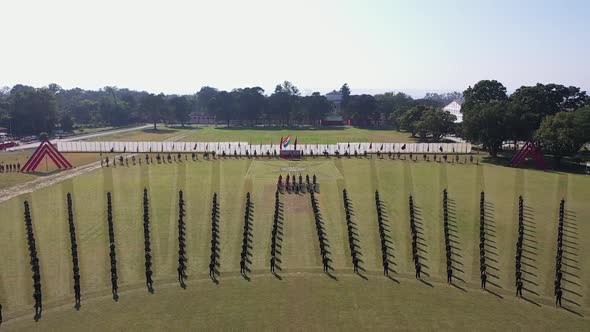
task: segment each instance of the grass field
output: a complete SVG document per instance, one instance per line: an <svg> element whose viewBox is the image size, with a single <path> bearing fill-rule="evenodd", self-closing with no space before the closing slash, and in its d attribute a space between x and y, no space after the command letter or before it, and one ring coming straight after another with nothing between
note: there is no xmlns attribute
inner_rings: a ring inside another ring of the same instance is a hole
<svg viewBox="0 0 590 332"><path fill-rule="evenodd" d="M0 189L7 188L12 186L34 180L42 176L53 174L59 170L49 158L47 163L43 162L39 165L38 172L32 173L0 173ZM35 150L20 150L22 151L8 152L4 152L0 153L0 163L9 164L13 164L20 163L21 167L25 164ZM75 167L84 165L101 160L99 154L89 153L64 153L65 158Z"/></svg>
<svg viewBox="0 0 590 332"><path fill-rule="evenodd" d="M549 330L590 330L590 261L584 258L590 249L589 228L590 177L579 175L508 168L494 165L465 165L402 161L330 158L295 162L239 159L100 169L0 204L0 253L0 302L4 307L4 329L74 330L79 328L136 330L176 328L269 330L274 329L307 330L341 329L468 330L530 329ZM284 215L280 281L269 274L270 238L276 178L287 167L303 168L302 173L317 174L322 193L318 196L328 238L336 281L321 272L321 261L309 195L283 195ZM32 202L32 217L40 260L45 312L39 324L32 321L33 291L23 218L24 199ZM553 308L553 281L557 231L558 203L563 196L568 214L564 310ZM448 188L458 240L457 265L461 271L455 287L446 285L441 195L444 188ZM485 190L489 205L490 240L494 241L489 256L491 281L490 292L479 291L478 226L479 191ZM514 298L514 259L517 230L517 197L522 193L527 209L525 300ZM383 277L374 198L374 192L379 189L386 208L394 249L394 281ZM177 190L184 189L187 208L188 289L184 292L176 283L177 243ZM423 252L426 276L424 284L414 279L411 258L408 210L408 195L413 193L423 226ZM73 283L65 195L72 191L80 261L83 304L80 313L73 310ZM238 276L245 193L252 192L254 205L254 240L251 260L252 282ZM221 270L220 285L212 284L207 275L209 255L211 198L214 191L220 195ZM114 192L115 229L121 298L118 304L111 300L105 192ZM150 295L145 291L141 194L144 187L149 188L155 294ZM366 280L353 274L341 195L346 187L354 208Z"/></svg>
<svg viewBox="0 0 590 332"><path fill-rule="evenodd" d="M306 127L302 129L292 128L285 129L264 127L259 129L245 128L203 126L199 128L182 140L187 141L234 141L268 144L272 142L279 144L280 138L289 135L292 137L291 144L297 136L299 144L315 143L324 144L332 144L340 142L412 142L416 141L408 133L391 130L378 130L349 127L336 127L334 128L324 127L320 129Z"/></svg>
<svg viewBox="0 0 590 332"><path fill-rule="evenodd" d="M184 128L176 127L167 127L160 125L157 130L153 130L153 128L148 128L111 134L107 135L99 136L88 139L88 141L129 141L133 142L138 141L161 141L172 138L179 135L187 133L195 128L188 126Z"/></svg>
<svg viewBox="0 0 590 332"><path fill-rule="evenodd" d="M192 127L180 128L171 128L165 127L155 131L152 129L142 129L107 135L92 138L88 141L161 141L177 137L189 133ZM7 188L11 186L20 184L37 179L41 177L59 172L58 168L48 159L48 163L42 162L36 173L0 173L0 189ZM13 164L20 163L21 166L25 164L35 150L31 149L29 150L23 150L12 152L0 152L0 163L9 164ZM95 162L100 161L100 157L98 153L64 153L65 158L75 167L86 165Z"/></svg>

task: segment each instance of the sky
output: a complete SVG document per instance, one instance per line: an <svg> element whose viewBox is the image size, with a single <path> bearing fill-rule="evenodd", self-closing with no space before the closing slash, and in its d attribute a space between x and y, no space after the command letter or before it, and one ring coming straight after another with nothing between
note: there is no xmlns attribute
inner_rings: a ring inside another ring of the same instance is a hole
<svg viewBox="0 0 590 332"><path fill-rule="evenodd" d="M11 86L18 83L41 87L54 82L66 88L98 89L105 86L114 86L159 93L193 94L205 85L228 90L239 87L260 86L271 94L277 84L289 79L305 93L313 91L328 92L348 83L353 93L401 91L416 95L426 92L462 91L482 79L496 79L512 91L523 85L531 85L539 82L578 86L590 91L590 1L582 0L547 1L543 0L420 0L410 1L384 0L246 0L185 0L71 0L0 0L1 15L0 24L0 86Z"/></svg>

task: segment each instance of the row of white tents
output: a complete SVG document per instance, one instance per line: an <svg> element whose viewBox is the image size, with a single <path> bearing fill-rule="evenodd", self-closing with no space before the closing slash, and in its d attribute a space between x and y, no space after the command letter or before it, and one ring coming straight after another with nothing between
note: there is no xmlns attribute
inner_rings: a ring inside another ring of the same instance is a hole
<svg viewBox="0 0 590 332"><path fill-rule="evenodd" d="M281 149L278 144L250 144L246 142L91 142L75 141L73 142L58 142L57 147L60 152L141 153L194 153L214 152L218 154L226 153L231 155L262 154L279 154ZM352 154L374 153L408 153L431 154L471 154L471 143L351 143L323 144L306 144L290 145L284 150L300 150L305 155L315 155L327 153L331 155L348 153Z"/></svg>

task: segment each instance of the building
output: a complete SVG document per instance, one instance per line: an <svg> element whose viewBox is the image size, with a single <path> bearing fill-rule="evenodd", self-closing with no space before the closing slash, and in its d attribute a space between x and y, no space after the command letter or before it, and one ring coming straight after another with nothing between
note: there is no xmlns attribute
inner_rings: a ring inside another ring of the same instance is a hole
<svg viewBox="0 0 590 332"><path fill-rule="evenodd" d="M210 115L203 113L191 113L189 123L192 124L215 124L216 122L216 118L214 115Z"/></svg>
<svg viewBox="0 0 590 332"><path fill-rule="evenodd" d="M346 125L346 123L341 114L332 113L327 115L326 115L323 120L321 120L320 124L324 126L339 126Z"/></svg>
<svg viewBox="0 0 590 332"><path fill-rule="evenodd" d="M455 123L461 123L463 120L463 116L461 112L461 107L464 102L464 100L460 99L455 99L450 103L443 108L443 110L448 112L456 116L457 119L456 119Z"/></svg>

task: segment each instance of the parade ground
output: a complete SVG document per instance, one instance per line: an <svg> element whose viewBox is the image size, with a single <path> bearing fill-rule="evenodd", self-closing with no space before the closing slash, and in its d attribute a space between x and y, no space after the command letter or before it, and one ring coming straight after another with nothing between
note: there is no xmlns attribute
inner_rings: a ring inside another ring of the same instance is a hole
<svg viewBox="0 0 590 332"><path fill-rule="evenodd" d="M584 257L589 250L590 178L584 175L506 167L480 162L447 162L396 160L374 155L367 158L309 157L297 162L274 158L225 158L192 160L190 153L180 161L96 168L25 193L0 203L0 297L3 303L3 330L39 330L120 329L125 323L129 330L179 329L197 325L200 329L289 330L357 329L400 330L497 330L501 329L582 330L590 329L590 262ZM310 194L281 194L282 221L276 277L270 273L271 233L278 176L316 175L320 193L316 195L324 222L332 269L329 275L322 272L322 264ZM41 321L33 321L33 293L23 202L29 201L39 260L44 310ZM554 285L556 245L560 199L565 199L567 227L563 269L565 275L563 308L554 308ZM518 231L518 195L524 199L526 225L523 298L515 297L514 261ZM74 311L74 295L66 194L72 194L81 280L82 308ZM480 290L479 249L479 192L485 191L488 234L488 290ZM208 274L211 233L211 203L214 192L219 198L219 283L213 283ZM187 288L182 290L177 280L179 190L183 191L185 201ZM154 294L146 292L144 264L144 238L142 196L144 188L148 189ZM442 190L448 189L450 222L453 238L455 277L452 286L446 283ZM113 194L113 219L119 279L119 302L112 300L106 192ZM253 201L252 236L247 278L240 275L240 255L246 195L249 191ZM391 242L392 251L389 277L384 277L374 191L379 191ZM408 195L413 195L420 232L419 249L423 268L421 281L416 280L412 259ZM343 201L343 189L348 191L361 256L360 273L354 275ZM165 137L195 142L198 130L184 130ZM96 163L97 154L71 153L78 159ZM150 141L152 136L142 134L137 140ZM119 139L131 141L129 133Z"/></svg>

